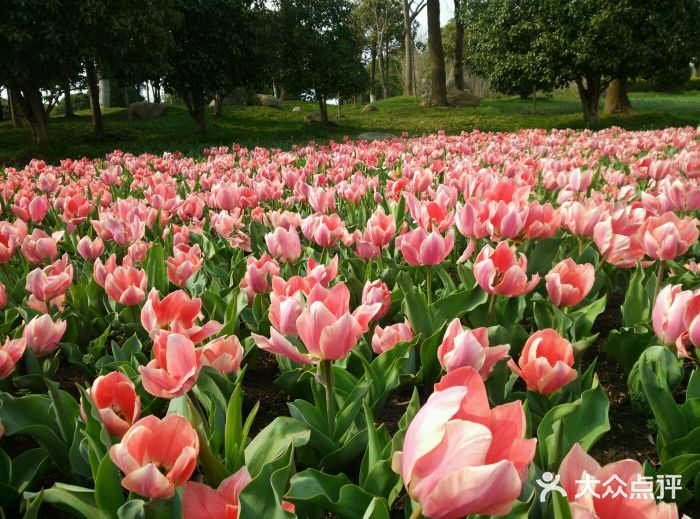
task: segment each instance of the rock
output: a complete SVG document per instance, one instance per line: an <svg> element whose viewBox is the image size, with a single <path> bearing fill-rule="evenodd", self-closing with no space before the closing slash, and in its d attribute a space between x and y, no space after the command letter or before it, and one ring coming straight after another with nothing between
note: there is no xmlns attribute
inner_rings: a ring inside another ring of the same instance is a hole
<svg viewBox="0 0 700 519"><path fill-rule="evenodd" d="M358 135L357 140L364 140L369 142L377 140L377 141L390 140L396 137L395 135L385 132L365 132Z"/></svg>
<svg viewBox="0 0 700 519"><path fill-rule="evenodd" d="M292 112L302 112L302 107L300 106L295 106L294 108L293 106Z"/></svg>
<svg viewBox="0 0 700 519"><path fill-rule="evenodd" d="M279 101L275 96L263 94L258 94L257 97L261 105L265 107L273 108L278 109L283 109Z"/></svg>
<svg viewBox="0 0 700 519"><path fill-rule="evenodd" d="M216 104L216 100L214 99L212 99L209 104L208 106L211 108L214 108Z"/></svg>
<svg viewBox="0 0 700 519"><path fill-rule="evenodd" d="M134 117L144 119L154 118L162 115L165 109L165 105L158 103L154 103L143 101L139 102L136 102L129 104L128 111Z"/></svg>
<svg viewBox="0 0 700 519"><path fill-rule="evenodd" d="M322 117L320 112L312 112L304 117L304 121L306 124L319 123L323 122Z"/></svg>
<svg viewBox="0 0 700 519"><path fill-rule="evenodd" d="M479 106L481 99L465 91L453 89L448 91L447 96L449 104L454 106L465 107L472 107Z"/></svg>
<svg viewBox="0 0 700 519"><path fill-rule="evenodd" d="M378 107L375 104L371 103L366 105L362 108L362 112L365 113L371 112L378 111Z"/></svg>

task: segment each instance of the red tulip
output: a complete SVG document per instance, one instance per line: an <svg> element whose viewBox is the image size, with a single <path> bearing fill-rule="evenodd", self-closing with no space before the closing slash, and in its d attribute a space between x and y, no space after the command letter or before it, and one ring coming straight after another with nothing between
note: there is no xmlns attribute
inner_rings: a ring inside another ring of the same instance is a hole
<svg viewBox="0 0 700 519"><path fill-rule="evenodd" d="M123 436L139 417L141 409L140 399L135 390L134 384L127 376L120 372L115 371L103 376L96 377L88 393L104 424L106 429L111 436ZM81 402L81 414L84 421L86 419Z"/></svg>
<svg viewBox="0 0 700 519"><path fill-rule="evenodd" d="M201 309L202 301L198 298L190 298L188 294L182 290L178 290L169 294L161 300L157 291L153 288L149 293L148 298L141 311L141 324L151 337L155 338L163 331L170 331L187 336L193 343L197 343L219 332L222 326L219 322L212 320L200 327L194 323L202 318Z"/></svg>
<svg viewBox="0 0 700 519"><path fill-rule="evenodd" d="M682 255L698 240L698 221L694 218L686 218L680 219L674 212L667 212L662 215L649 217L642 228L644 252L651 257L657 260L670 260Z"/></svg>
<svg viewBox="0 0 700 519"><path fill-rule="evenodd" d="M553 329L543 329L533 334L526 342L517 365L512 359L508 363L509 367L525 381L528 389L544 395L550 394L577 378L577 372L572 367L574 361L573 348L570 342L562 337Z"/></svg>
<svg viewBox="0 0 700 519"><path fill-rule="evenodd" d="M539 282L540 278L538 274L533 275L531 280L527 281L527 259L523 253L518 258L507 242L503 241L498 244L495 250L488 244L481 250L474 262L474 274L481 288L488 293L511 297L517 297L525 294L533 290Z"/></svg>
<svg viewBox="0 0 700 519"><path fill-rule="evenodd" d="M525 439L526 421L521 402L516 401L490 409L485 387L481 377L473 368L467 367L451 372L437 385L434 392L409 425L403 444L403 451L394 455L392 468L401 475L409 495L421 505L424 515L436 519L457 519L469 514L502 515L510 513L513 503L520 493L536 449L536 439Z"/></svg>
<svg viewBox="0 0 700 519"><path fill-rule="evenodd" d="M578 265L570 258L567 258L554 266L545 277L547 291L553 304L558 307L562 306L569 307L575 306L583 300L589 293L595 281L595 269L593 265L589 263Z"/></svg>
<svg viewBox="0 0 700 519"><path fill-rule="evenodd" d="M447 372L460 368L469 366L477 370L484 380L489 376L495 364L507 356L510 345L489 346L488 329L484 327L471 330L462 328L460 321L457 317L451 322L446 331L442 342L438 349L438 358L441 365Z"/></svg>
<svg viewBox="0 0 700 519"><path fill-rule="evenodd" d="M108 274L105 279L105 290L108 296L116 302L126 306L134 306L139 304L146 298L147 280L146 272L144 270L136 269L130 266L121 266L115 268L113 272Z"/></svg>
<svg viewBox="0 0 700 519"><path fill-rule="evenodd" d="M396 245L401 251L405 259L410 265L414 266L437 265L443 262L452 250L454 243L454 232L451 228L444 237L435 230L428 234L423 228L419 227L396 238Z"/></svg>
<svg viewBox="0 0 700 519"><path fill-rule="evenodd" d="M383 328L379 326L375 326L374 332L371 343L373 351L379 355L391 349L399 343L410 341L413 337L413 332L407 320L403 323L397 323Z"/></svg>
<svg viewBox="0 0 700 519"><path fill-rule="evenodd" d="M146 366L139 366L142 384L145 390L156 397L171 399L185 394L195 383L199 372L199 368L194 343L185 336L177 333L164 332L160 334L154 343L153 348L155 359L151 360Z"/></svg>
<svg viewBox="0 0 700 519"><path fill-rule="evenodd" d="M4 344L0 345L0 380L7 378L14 370L17 362L21 359L24 353L26 345L26 341L23 337L18 339L11 339L10 337L6 337Z"/></svg>
<svg viewBox="0 0 700 519"><path fill-rule="evenodd" d="M236 336L224 336L216 339L202 346L196 350L199 364L211 366L221 373L226 375L232 372L237 373L240 369L240 365L243 358L244 352L239 340Z"/></svg>
<svg viewBox="0 0 700 519"><path fill-rule="evenodd" d="M124 488L141 496L154 499L167 499L173 496L176 488L184 484L191 476L196 466L199 449L199 440L197 434L186 418L178 414L168 414L162 420L152 415L143 418L131 426L120 442L110 448L109 453L111 459L125 475L121 482Z"/></svg>
<svg viewBox="0 0 700 519"><path fill-rule="evenodd" d="M24 328L23 336L26 341L26 345L35 356L40 357L48 355L58 348L58 344L66 331L67 323L59 319L55 323L49 314L43 315L34 317Z"/></svg>
<svg viewBox="0 0 700 519"><path fill-rule="evenodd" d="M373 318L373 319L378 320L382 319L389 311L391 306L391 294L387 285L379 279L372 282L367 281L363 289L362 296L362 305L371 305L378 302L381 305L379 310Z"/></svg>

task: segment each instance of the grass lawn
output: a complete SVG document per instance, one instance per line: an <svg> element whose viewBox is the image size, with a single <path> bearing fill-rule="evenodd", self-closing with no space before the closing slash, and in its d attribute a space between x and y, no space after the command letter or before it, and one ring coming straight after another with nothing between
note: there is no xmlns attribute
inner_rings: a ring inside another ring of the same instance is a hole
<svg viewBox="0 0 700 519"><path fill-rule="evenodd" d="M484 100L478 108L422 108L412 97L399 97L377 102L378 112L362 113L361 106L342 106L342 116L336 117L336 107L328 107L335 125L326 128L317 124L308 125L303 122L304 115L316 110L316 104L295 101L284 103L284 111L260 107L225 107L223 117L217 120L207 114L208 131L204 136L195 134L191 120L184 107L168 107L164 115L157 119L129 121L124 109L106 110L105 117L106 138L97 140L91 135L90 112L79 112L75 118L68 119L57 117L51 119L49 127L55 143L44 147L34 145L28 128L14 129L8 121L0 122L0 166L21 166L35 156L56 164L62 158L96 157L117 149L134 153L150 152L179 151L191 156L199 156L204 147L233 144L286 148L312 140L323 142L348 136L352 138L365 131L385 131L399 134L405 131L412 135L445 131L452 134L475 129L486 131L511 131L523 128L583 128L579 99L570 91L562 91L549 98L537 98L537 113L532 114L532 101L516 97ZM700 91L679 94L641 93L629 95L636 112L628 116L602 117L601 126L617 125L628 129L651 129L672 126L698 125L700 121ZM293 106L302 106L303 113L292 112Z"/></svg>

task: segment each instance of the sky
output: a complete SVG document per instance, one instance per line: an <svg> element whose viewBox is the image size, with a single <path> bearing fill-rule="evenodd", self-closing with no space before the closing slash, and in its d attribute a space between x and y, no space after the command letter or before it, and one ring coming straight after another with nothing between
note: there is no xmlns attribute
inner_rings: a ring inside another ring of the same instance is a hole
<svg viewBox="0 0 700 519"><path fill-rule="evenodd" d="M454 13L454 0L440 0L440 8L441 26L443 26L453 17ZM417 18L418 21L422 28L421 32L423 35L427 35L427 13L425 7Z"/></svg>

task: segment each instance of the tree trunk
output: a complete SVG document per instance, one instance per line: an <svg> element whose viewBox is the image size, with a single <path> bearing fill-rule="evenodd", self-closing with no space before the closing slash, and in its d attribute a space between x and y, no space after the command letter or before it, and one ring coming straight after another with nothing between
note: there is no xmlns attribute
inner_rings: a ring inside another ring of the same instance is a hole
<svg viewBox="0 0 700 519"><path fill-rule="evenodd" d="M223 108L223 98L222 93L218 92L215 94L214 101L214 114L213 114L215 118L219 118L222 116Z"/></svg>
<svg viewBox="0 0 700 519"><path fill-rule="evenodd" d="M28 122L36 144L47 144L51 142L51 138L48 126L48 115L43 104L43 98L40 89L32 84L28 81L22 81L18 87L12 88L12 97L22 111L24 116Z"/></svg>
<svg viewBox="0 0 700 519"><path fill-rule="evenodd" d="M464 24L458 14L460 9L460 0L454 0L455 12L455 30L454 53L454 66L453 77L454 85L457 90L464 90L464 62L463 58L464 48L464 33L465 29Z"/></svg>
<svg viewBox="0 0 700 519"><path fill-rule="evenodd" d="M70 83L68 83L64 89L64 117L69 118L74 117L74 113L71 94Z"/></svg>
<svg viewBox="0 0 700 519"><path fill-rule="evenodd" d="M370 103L374 103L376 99L375 88L376 82L377 48L376 43L373 43L371 49L370 77Z"/></svg>
<svg viewBox="0 0 700 519"><path fill-rule="evenodd" d="M386 69L387 66L386 61L386 57L382 49L380 47L378 59L379 63L380 85L381 87L382 99L387 99L387 92Z"/></svg>
<svg viewBox="0 0 700 519"><path fill-rule="evenodd" d="M99 89L97 76L94 64L89 61L86 65L86 79L91 110L92 118L93 132L96 137L104 137L104 127L99 99Z"/></svg>
<svg viewBox="0 0 700 519"><path fill-rule="evenodd" d="M204 96L202 92L198 90L191 90L183 99L190 115L193 120L196 133L204 133L206 129L204 115Z"/></svg>
<svg viewBox="0 0 700 519"><path fill-rule="evenodd" d="M154 102L159 104L162 102L160 81L155 79L152 83L153 89L153 94Z"/></svg>
<svg viewBox="0 0 700 519"><path fill-rule="evenodd" d="M124 101L127 112L127 116L129 121L133 120L133 116L131 111L129 108L130 102L129 97L128 86L124 85L123 90Z"/></svg>
<svg viewBox="0 0 700 519"><path fill-rule="evenodd" d="M21 127L21 123L19 111L20 110L17 101L17 94L13 92L12 88L8 86L7 88L8 94L8 103L10 114L11 119L13 124L13 127L17 128Z"/></svg>
<svg viewBox="0 0 700 519"><path fill-rule="evenodd" d="M328 117L327 108L325 97L322 96L318 98L319 108L322 121L323 125L327 125L329 121Z"/></svg>
<svg viewBox="0 0 700 519"><path fill-rule="evenodd" d="M403 20L404 26L403 30L404 48L403 92L405 96L413 95L414 91L413 72L413 44L411 28L411 22L409 0L403 0Z"/></svg>
<svg viewBox="0 0 700 519"><path fill-rule="evenodd" d="M631 103L627 94L627 78L621 78L619 79L615 79L608 85L604 108L604 112L607 114L626 114L632 111Z"/></svg>
<svg viewBox="0 0 700 519"><path fill-rule="evenodd" d="M0 121L3 121L5 117L4 116L4 108L3 108L1 96L0 97ZM2 88L0 88L0 95L2 92ZM9 90L8 92L8 102L9 100Z"/></svg>
<svg viewBox="0 0 700 519"><path fill-rule="evenodd" d="M440 0L427 0L428 32L428 41L429 53L432 64L431 99L432 106L448 106L446 87L446 78L444 54L441 37L440 18Z"/></svg>
<svg viewBox="0 0 700 519"><path fill-rule="evenodd" d="M585 77L586 84L583 83L584 78L577 78L576 82L581 102L585 123L589 126L595 126L599 124L599 105L601 89L602 79L600 74L592 74Z"/></svg>

